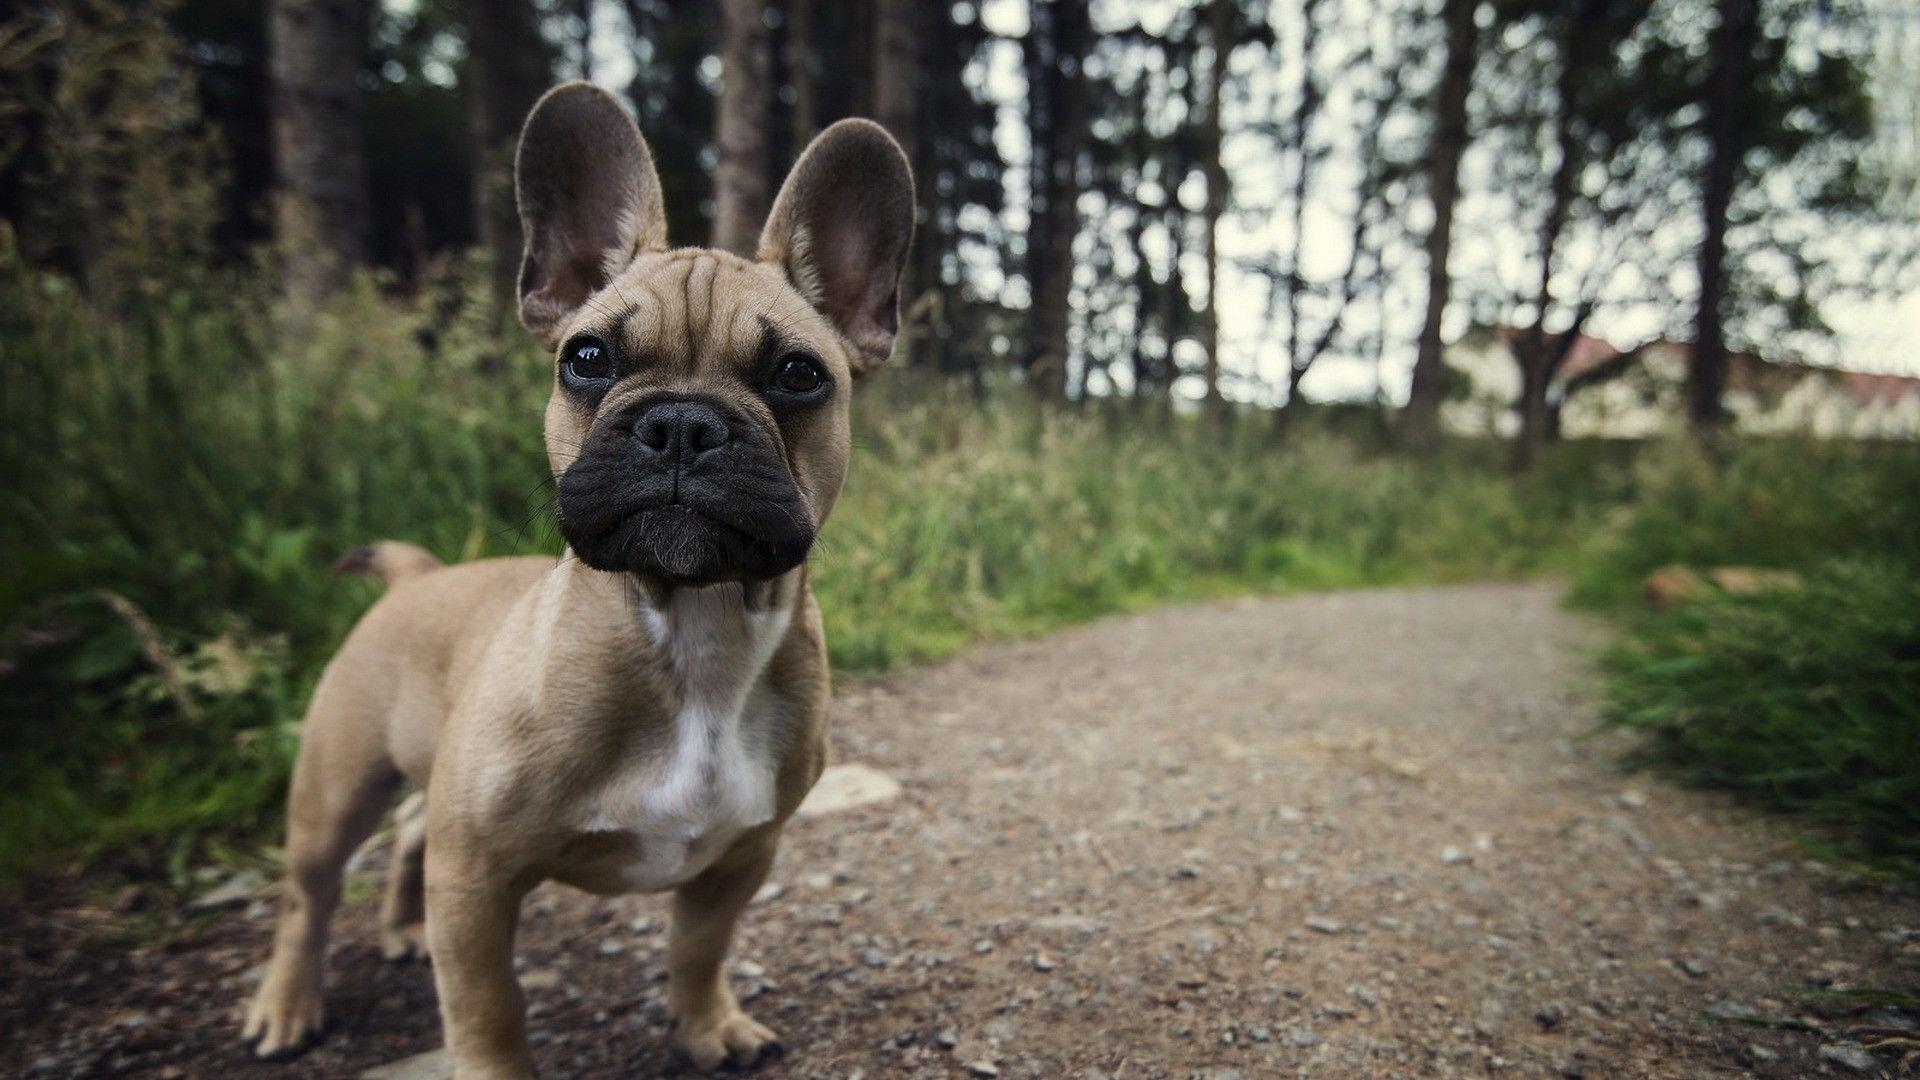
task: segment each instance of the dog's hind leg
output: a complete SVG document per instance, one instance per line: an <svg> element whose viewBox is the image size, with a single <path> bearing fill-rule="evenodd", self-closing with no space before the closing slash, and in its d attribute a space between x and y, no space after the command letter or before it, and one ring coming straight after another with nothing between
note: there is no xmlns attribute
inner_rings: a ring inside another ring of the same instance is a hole
<svg viewBox="0 0 1920 1080"><path fill-rule="evenodd" d="M387 756L378 723L349 687L332 686L324 676L310 709L289 796L286 854L288 875L271 957L264 979L245 1016L243 1036L262 1058L285 1058L303 1051L323 1029L322 989L329 923L340 896L344 864L379 822L401 778Z"/></svg>
<svg viewBox="0 0 1920 1080"><path fill-rule="evenodd" d="M426 835L426 804L424 794L416 793L405 800L395 812L394 837L388 887L383 904L380 923L383 956L391 962L424 957L427 953L424 932L424 858Z"/></svg>

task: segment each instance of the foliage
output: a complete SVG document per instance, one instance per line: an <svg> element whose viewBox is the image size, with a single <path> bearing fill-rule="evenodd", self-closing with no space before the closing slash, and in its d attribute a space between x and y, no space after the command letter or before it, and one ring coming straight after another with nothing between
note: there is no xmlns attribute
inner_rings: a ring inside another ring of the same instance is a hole
<svg viewBox="0 0 1920 1080"><path fill-rule="evenodd" d="M1681 443L1662 445L1642 456L1630 479L1627 505L1589 547L1573 585L1573 601L1586 606L1618 609L1638 602L1641 583L1651 571L1674 564L1703 568L1731 565L1805 570L1833 558L1881 558L1903 562L1920 571L1920 549L1911 540L1920 534L1920 503L1912 497L1920 470L1920 447L1910 443L1878 443L1792 438L1748 441L1718 458Z"/></svg>
<svg viewBox="0 0 1920 1080"><path fill-rule="evenodd" d="M1610 723L1649 734L1640 759L1669 768L1693 782L1739 791L1829 827L1838 850L1881 860L1907 874L1920 869L1920 652L1920 505L1912 496L1920 482L1920 446L1805 441L1744 444L1718 462L1680 445L1647 456L1635 472L1632 491L1582 562L1573 592L1575 601L1610 610L1622 621L1621 641L1603 655L1605 713ZM1745 597L1712 595L1664 613L1639 611L1640 586L1650 571L1675 564L1701 568L1732 565L1795 571L1805 584Z"/></svg>
<svg viewBox="0 0 1920 1080"><path fill-rule="evenodd" d="M1832 828L1838 852L1881 859L1907 874L1920 874L1920 654L1920 576L1910 564L1831 562L1818 567L1801 588L1714 599L1636 621L1628 639L1605 654L1606 712L1611 723L1649 733L1643 756L1697 783L1739 791Z"/></svg>
<svg viewBox="0 0 1920 1080"><path fill-rule="evenodd" d="M244 281L171 291L110 312L15 261L0 267L0 343L11 375L0 388L0 561L12 569L0 589L0 820L0 869L70 853L175 855L205 836L262 823L279 796L301 708L322 663L375 593L368 583L329 576L337 555L374 537L406 537L450 559L558 549L538 428L551 376L531 345L490 371L501 337L464 286L409 299L384 298L369 281L308 323L295 323ZM1596 524L1590 470L1580 462L1517 487L1472 455L1425 464L1382 454L1349 437L1305 430L1284 450L1251 429L1228 438L1156 412L1046 414L1015 398L979 403L885 376L861 395L855 470L818 555L817 577L840 670L863 675L946 654L982 638L1025 633L1151 602L1224 593L1518 574L1556 564L1568 537Z"/></svg>

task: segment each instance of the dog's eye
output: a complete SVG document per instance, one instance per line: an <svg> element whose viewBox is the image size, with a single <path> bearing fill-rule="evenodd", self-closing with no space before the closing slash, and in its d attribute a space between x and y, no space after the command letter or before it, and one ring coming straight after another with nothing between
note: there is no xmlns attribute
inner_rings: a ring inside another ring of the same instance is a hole
<svg viewBox="0 0 1920 1080"><path fill-rule="evenodd" d="M609 378L613 374L610 350L604 341L596 337L582 336L569 342L562 354L561 369L563 379L576 383L595 383Z"/></svg>
<svg viewBox="0 0 1920 1080"><path fill-rule="evenodd" d="M817 362L811 358L800 354L791 354L779 360L774 377L774 388L783 393L796 396L810 396L826 385L827 377Z"/></svg>

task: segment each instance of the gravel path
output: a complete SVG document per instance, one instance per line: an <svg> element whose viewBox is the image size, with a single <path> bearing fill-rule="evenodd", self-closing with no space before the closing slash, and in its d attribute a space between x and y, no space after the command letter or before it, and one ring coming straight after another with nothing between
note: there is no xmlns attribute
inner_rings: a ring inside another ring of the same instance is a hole
<svg viewBox="0 0 1920 1080"><path fill-rule="evenodd" d="M1113 620L1033 642L984 648L959 661L842 694L835 717L837 757L885 769L906 786L901 801L797 823L736 953L735 983L789 1049L758 1072L767 1077L1009 1076L1634 1076L1898 1074L1899 1052L1858 1050L1912 1018L1809 998L1807 988L1920 986L1920 900L1837 875L1803 859L1773 823L1727 802L1617 771L1618 742L1592 737L1582 658L1598 632L1559 609L1547 586L1474 586L1230 602ZM344 1076L428 1050L438 1042L429 971L378 960L370 875L342 923L334 955L330 1038L294 1066L256 1066L240 1052L230 1014L267 946L264 904L201 921L165 947L116 945L116 915L41 902L10 913L0 986L0 1075ZM521 949L540 1061L549 1076L648 1076L669 1070L660 997L661 904L652 898L601 901L548 886L529 900Z"/></svg>

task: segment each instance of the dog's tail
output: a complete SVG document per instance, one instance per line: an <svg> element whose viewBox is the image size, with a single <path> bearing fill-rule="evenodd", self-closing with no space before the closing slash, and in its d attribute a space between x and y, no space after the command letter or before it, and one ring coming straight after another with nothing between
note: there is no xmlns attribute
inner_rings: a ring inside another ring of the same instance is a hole
<svg viewBox="0 0 1920 1080"><path fill-rule="evenodd" d="M428 551L409 543L393 540L381 540L355 548L344 555L332 568L335 574L361 574L376 577L389 589L400 581L442 567L444 563Z"/></svg>

